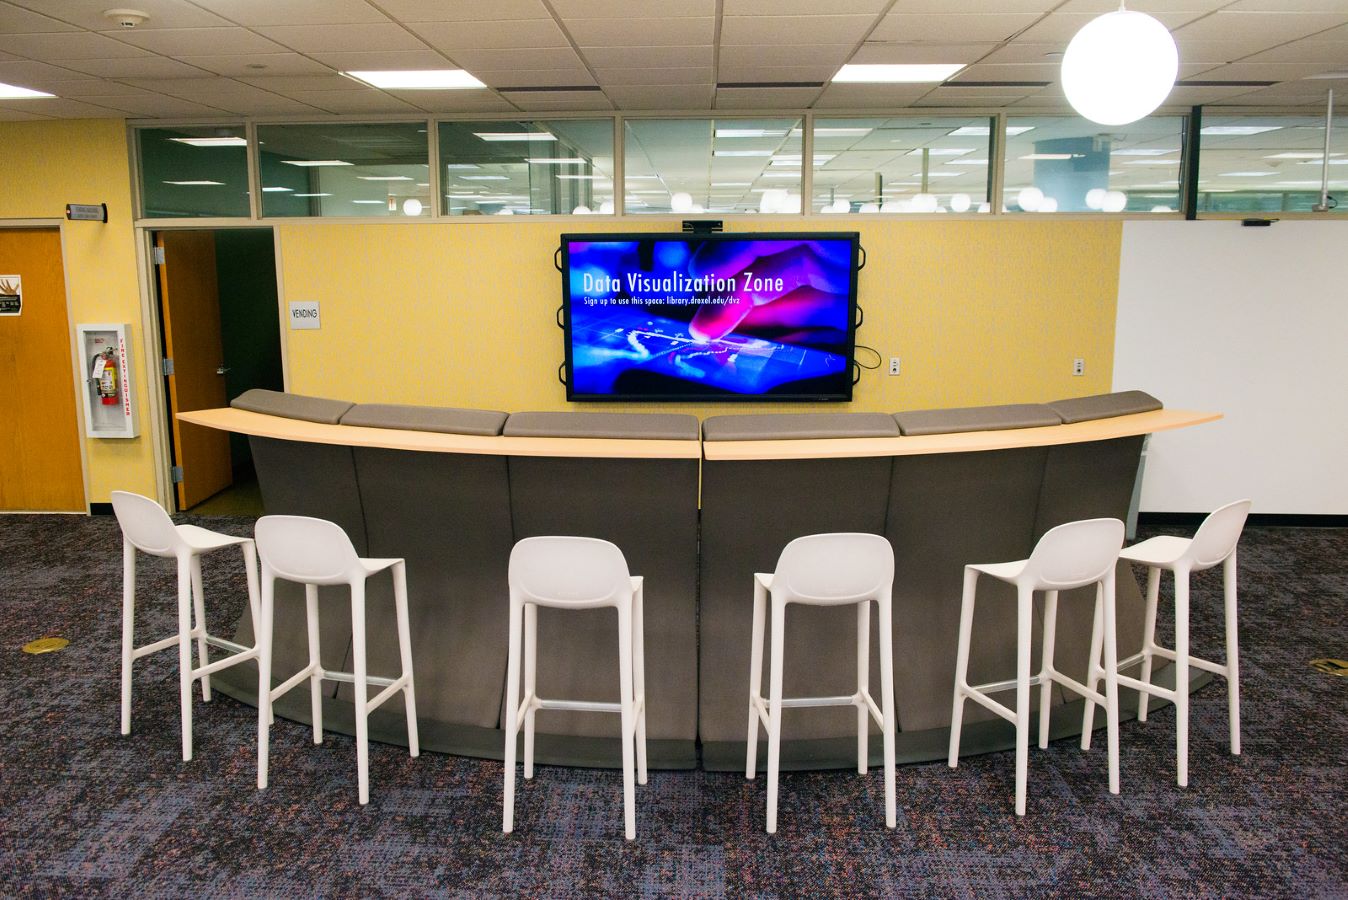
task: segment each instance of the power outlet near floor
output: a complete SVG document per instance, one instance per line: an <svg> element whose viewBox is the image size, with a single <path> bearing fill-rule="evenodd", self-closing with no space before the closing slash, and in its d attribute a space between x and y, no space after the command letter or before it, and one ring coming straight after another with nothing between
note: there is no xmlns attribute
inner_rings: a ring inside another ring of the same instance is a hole
<svg viewBox="0 0 1348 900"><path fill-rule="evenodd" d="M1077 357L1079 358L1074 358L1073 363L1072 372L1073 376L1083 376L1085 368L1084 358Z"/></svg>
<svg viewBox="0 0 1348 900"><path fill-rule="evenodd" d="M896 356L889 357L889 363L888 374L892 376L897 376L901 374L901 366L900 357Z"/></svg>

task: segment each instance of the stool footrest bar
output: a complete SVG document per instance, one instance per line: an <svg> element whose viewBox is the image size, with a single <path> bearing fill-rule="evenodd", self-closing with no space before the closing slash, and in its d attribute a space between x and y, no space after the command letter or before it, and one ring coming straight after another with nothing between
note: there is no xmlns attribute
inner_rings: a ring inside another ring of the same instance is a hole
<svg viewBox="0 0 1348 900"><path fill-rule="evenodd" d="M247 660L257 658L260 652L257 647L245 648L238 652L209 664L192 670L192 679L198 679Z"/></svg>
<svg viewBox="0 0 1348 900"><path fill-rule="evenodd" d="M135 659L151 654L178 644L179 639L176 635L132 650L132 658Z"/></svg>

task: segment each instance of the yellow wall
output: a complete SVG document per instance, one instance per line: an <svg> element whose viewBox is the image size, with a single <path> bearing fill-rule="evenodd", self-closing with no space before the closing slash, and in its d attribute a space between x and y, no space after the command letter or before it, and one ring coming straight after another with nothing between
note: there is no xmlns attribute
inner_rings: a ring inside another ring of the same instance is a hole
<svg viewBox="0 0 1348 900"><path fill-rule="evenodd" d="M286 333L291 391L357 401L467 406L512 411L568 409L556 371L563 358L562 334L553 321L562 286L551 257L561 232L669 230L672 221L605 223L514 222L441 224L296 224L279 226L284 299L321 301L322 329ZM851 405L821 404L817 408L881 411L1049 400L1110 390L1121 229L1120 221L950 220L862 222L821 219L776 223L754 220L727 223L727 228L772 230L860 228L869 263L859 275L859 300L866 314L857 342L878 349L886 365L863 373ZM668 404L659 407L705 414L748 410L744 405ZM887 376L888 356L901 356L903 375ZM1086 375L1071 376L1071 360L1078 355L1086 359ZM805 409L809 406L778 404L753 409Z"/></svg>
<svg viewBox="0 0 1348 900"><path fill-rule="evenodd" d="M148 426L150 412L146 399L146 354L132 220L130 177L125 123L119 120L65 120L45 122L0 123L0 227L6 219L63 219L65 203L108 203L109 223L62 222L65 273L68 287L68 311L72 326L77 323L131 323L136 364L132 382L136 385L141 435L134 439L85 439L90 502L106 502L112 489L125 489L155 495L154 461Z"/></svg>

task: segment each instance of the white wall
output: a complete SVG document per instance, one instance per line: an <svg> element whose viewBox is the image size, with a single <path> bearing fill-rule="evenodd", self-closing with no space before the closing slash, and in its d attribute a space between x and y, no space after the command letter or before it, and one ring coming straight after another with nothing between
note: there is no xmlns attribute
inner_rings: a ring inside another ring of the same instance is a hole
<svg viewBox="0 0 1348 900"><path fill-rule="evenodd" d="M1348 221L1281 221L1267 227L1243 227L1239 221L1159 222L1127 221L1123 232L1113 384L1115 390L1140 389L1153 394L1171 408L1219 411L1226 416L1220 422L1154 435L1147 461L1140 506L1143 511L1205 512L1236 498L1251 496L1255 513L1348 514L1348 287L1343 276L1348 249Z"/></svg>

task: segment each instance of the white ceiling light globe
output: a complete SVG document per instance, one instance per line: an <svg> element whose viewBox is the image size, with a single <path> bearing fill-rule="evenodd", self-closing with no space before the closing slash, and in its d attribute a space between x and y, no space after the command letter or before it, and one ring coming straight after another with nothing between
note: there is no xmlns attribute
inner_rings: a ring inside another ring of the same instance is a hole
<svg viewBox="0 0 1348 900"><path fill-rule="evenodd" d="M764 213L775 213L783 211L782 208L786 200L788 192L784 189L767 189L762 192L760 199L759 212Z"/></svg>
<svg viewBox="0 0 1348 900"><path fill-rule="evenodd" d="M676 192L671 195L670 207L673 212L690 212L693 206L693 202L690 194L686 192Z"/></svg>
<svg viewBox="0 0 1348 900"><path fill-rule="evenodd" d="M896 200L886 200L879 206L879 212L884 213L896 213L909 211L909 203Z"/></svg>
<svg viewBox="0 0 1348 900"><path fill-rule="evenodd" d="M575 207L572 212L573 215L587 215L592 213L591 208L583 204Z"/></svg>
<svg viewBox="0 0 1348 900"><path fill-rule="evenodd" d="M863 214L870 213L877 213L881 210L879 204L872 202L866 202L861 204L858 211Z"/></svg>
<svg viewBox="0 0 1348 900"><path fill-rule="evenodd" d="M505 216L513 216L516 212L512 209L507 207L503 207L495 214Z"/></svg>
<svg viewBox="0 0 1348 900"><path fill-rule="evenodd" d="M913 198L912 205L913 212L929 213L934 212L938 209L938 202L935 195L928 193L919 193Z"/></svg>
<svg viewBox="0 0 1348 900"><path fill-rule="evenodd" d="M1038 208L1038 212L1045 213L1050 213L1058 211L1058 202L1055 197L1044 197Z"/></svg>
<svg viewBox="0 0 1348 900"><path fill-rule="evenodd" d="M1178 69L1178 53L1173 37L1159 21L1145 14L1121 9L1098 17L1083 27L1069 43L1062 61L1062 84L1069 103L1084 118L1105 125L1124 125L1145 117L1163 102L1173 88Z"/></svg>
<svg viewBox="0 0 1348 900"><path fill-rule="evenodd" d="M1102 210L1107 192L1105 188L1093 188L1088 191L1085 196L1085 204L1088 209L1095 210Z"/></svg>
<svg viewBox="0 0 1348 900"><path fill-rule="evenodd" d="M788 193L782 200L778 211L783 213L792 214L799 214L802 209L802 197L798 194Z"/></svg>
<svg viewBox="0 0 1348 900"><path fill-rule="evenodd" d="M1106 193L1103 203L1102 208L1105 212L1115 213L1123 211L1127 204L1127 195L1121 191L1111 190Z"/></svg>
<svg viewBox="0 0 1348 900"><path fill-rule="evenodd" d="M1174 211L1169 205L1156 205L1151 208L1151 212L1156 213L1170 213Z"/></svg>
<svg viewBox="0 0 1348 900"><path fill-rule="evenodd" d="M423 210L423 204L418 198L408 198L403 202L402 207L404 214L410 216L419 216Z"/></svg>
<svg viewBox="0 0 1348 900"><path fill-rule="evenodd" d="M968 211L971 207L971 198L968 194L958 193L951 196L949 207L952 211L958 213L963 213Z"/></svg>
<svg viewBox="0 0 1348 900"><path fill-rule="evenodd" d="M1041 189L1032 186L1024 188L1017 193L1017 203L1022 210L1029 212L1033 212L1038 210L1044 199L1044 195Z"/></svg>
<svg viewBox="0 0 1348 900"><path fill-rule="evenodd" d="M990 213L991 209L991 206L989 202L983 202L978 205L977 212L981 214Z"/></svg>
<svg viewBox="0 0 1348 900"><path fill-rule="evenodd" d="M614 201L610 200L606 200L601 203L599 210L600 214L610 215L613 214L615 210Z"/></svg>

